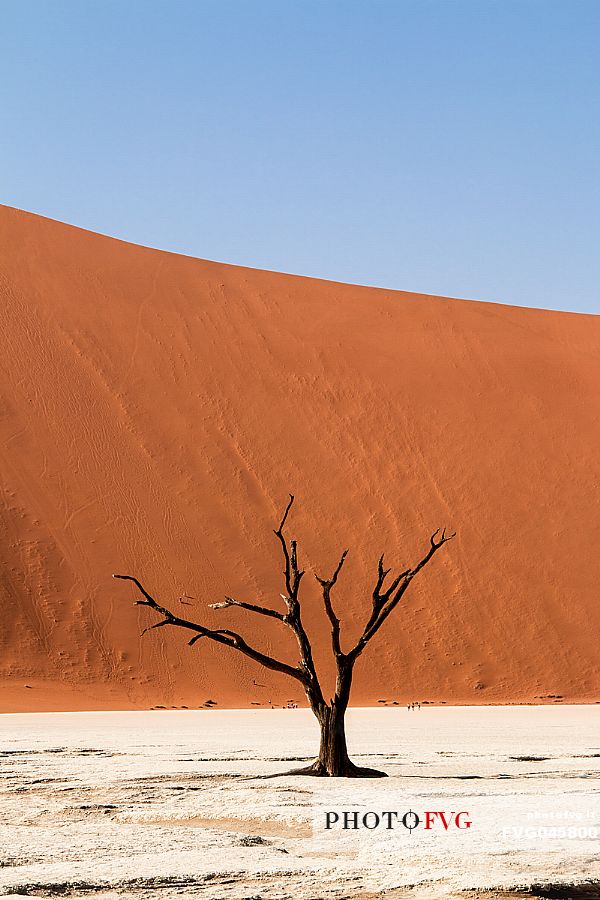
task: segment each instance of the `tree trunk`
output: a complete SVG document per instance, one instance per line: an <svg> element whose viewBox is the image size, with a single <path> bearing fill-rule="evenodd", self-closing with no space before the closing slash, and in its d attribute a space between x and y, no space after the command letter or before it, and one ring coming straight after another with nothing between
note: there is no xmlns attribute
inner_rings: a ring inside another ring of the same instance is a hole
<svg viewBox="0 0 600 900"><path fill-rule="evenodd" d="M295 770L286 774L308 775L326 777L350 777L354 778L369 777L385 777L386 773L374 769L356 766L348 757L345 732L345 720L346 706L336 697L329 704L325 704L316 714L320 724L321 730L319 757L310 766Z"/></svg>
<svg viewBox="0 0 600 900"><path fill-rule="evenodd" d="M345 731L345 719L346 707L335 697L330 706L325 707L321 723L321 740L318 760L314 764L319 771L315 773L326 776L341 777L385 777L385 773L373 769L357 766L350 760L347 750Z"/></svg>
<svg viewBox="0 0 600 900"><path fill-rule="evenodd" d="M321 734L319 756L310 766L284 773L288 775L306 775L328 777L344 777L361 778L386 777L386 773L374 769L356 766L348 757L345 732L345 715L348 706L356 656L345 655L339 649L336 653L337 674L335 695L328 704L323 699L321 694L318 700L309 688L306 692L312 710L320 724Z"/></svg>
<svg viewBox="0 0 600 900"><path fill-rule="evenodd" d="M322 713L319 757L317 763L322 770L324 774L332 776L346 776L353 767L348 755L347 750L345 731L345 710L334 700L330 705L326 706Z"/></svg>

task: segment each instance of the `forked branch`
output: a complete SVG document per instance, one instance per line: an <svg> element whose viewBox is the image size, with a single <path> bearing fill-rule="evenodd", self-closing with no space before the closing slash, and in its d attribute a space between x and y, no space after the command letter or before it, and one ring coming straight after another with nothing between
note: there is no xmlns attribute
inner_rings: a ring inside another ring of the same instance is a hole
<svg viewBox="0 0 600 900"><path fill-rule="evenodd" d="M427 564L442 546L455 537L456 532L448 534L445 528L436 530L430 537L430 546L428 551L414 567L403 571L393 579L387 589L383 590L385 579L392 569L383 569L383 554L379 560L377 581L373 593L373 606L371 615L359 639L348 655L355 660L362 652L367 644L376 633L397 605L413 579Z"/></svg>
<svg viewBox="0 0 600 900"><path fill-rule="evenodd" d="M284 574L286 593L281 595L287 607L287 613L283 618L284 623L289 626L295 634L300 653L300 665L306 674L311 686L310 698L311 704L324 704L324 700L313 659L311 645L301 619L300 603L298 598L299 586L305 570L299 570L297 555L297 541L292 539L288 542L283 532L288 516L294 501L294 495L290 494L288 503L278 528L273 531L280 542L285 563Z"/></svg>
<svg viewBox="0 0 600 900"><path fill-rule="evenodd" d="M321 586L325 609L331 624L331 636L333 652L339 658L342 654L340 643L340 621L333 608L331 600L331 591L335 584L349 551L345 549L342 554L339 562L331 578L326 580L316 575L314 576Z"/></svg>

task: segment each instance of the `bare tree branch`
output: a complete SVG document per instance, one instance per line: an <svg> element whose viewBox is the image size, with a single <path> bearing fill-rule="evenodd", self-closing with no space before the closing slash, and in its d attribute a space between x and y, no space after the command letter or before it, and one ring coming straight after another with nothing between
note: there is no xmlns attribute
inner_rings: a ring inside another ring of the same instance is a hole
<svg viewBox="0 0 600 900"><path fill-rule="evenodd" d="M430 548L414 568L406 570L396 577L386 591L381 594L381 589L386 576L392 570L383 570L383 554L379 561L378 570L378 579L373 594L373 612L365 627L362 635L348 655L355 659L361 654L370 639L374 636L397 605L413 579L424 567L441 547L455 536L455 532L447 535L446 529L442 529L440 538L436 540L441 529L437 529L430 538Z"/></svg>
<svg viewBox="0 0 600 900"><path fill-rule="evenodd" d="M376 605L384 582L391 569L383 569L384 555L382 552L378 562L378 578L373 593L373 603Z"/></svg>
<svg viewBox="0 0 600 900"><path fill-rule="evenodd" d="M162 627L168 625L185 628L197 633L196 640L205 637L217 643L234 648L267 668L281 672L300 681L306 687L308 678L302 666L294 667L267 655L252 647L237 632L226 630L212 630L193 622L181 618L166 608L157 603L134 576L115 574L115 578L132 581L146 599L142 601L136 601L136 605L147 605L163 616L164 620L149 628Z"/></svg>
<svg viewBox="0 0 600 900"><path fill-rule="evenodd" d="M165 619L158 622L143 629L141 636L145 635L149 631L162 627L169 624L169 620Z"/></svg>
<svg viewBox="0 0 600 900"><path fill-rule="evenodd" d="M212 634L227 635L235 639L240 637L235 633L230 630L226 629L220 629L212 631ZM188 642L188 646L192 646L201 639L208 636L208 635L204 633L200 633L191 638Z"/></svg>
<svg viewBox="0 0 600 900"><path fill-rule="evenodd" d="M290 494L290 499L278 528L273 531L280 542L284 556L285 562L285 566L284 573L286 588L289 597L291 597L298 588L298 584L295 584L292 578L292 564L286 540L283 534L283 530L289 513L294 501L294 495ZM295 556L295 541L294 543L294 558Z"/></svg>
<svg viewBox="0 0 600 900"><path fill-rule="evenodd" d="M225 600L219 603L209 604L209 607L213 609L222 609L234 606L263 615L275 618L281 621L284 621L285 615L276 610L258 605L237 600L229 596L226 596Z"/></svg>
<svg viewBox="0 0 600 900"><path fill-rule="evenodd" d="M342 554L339 562L331 578L329 579L323 579L316 575L316 579L322 587L323 599L326 611L332 627L331 636L334 654L338 657L342 654L340 643L340 621L334 611L331 601L331 590L335 584L349 551L345 549Z"/></svg>
<svg viewBox="0 0 600 900"><path fill-rule="evenodd" d="M290 494L290 499L278 528L273 531L280 542L285 562L284 576L287 594L282 596L287 607L287 613L282 620L294 631L300 652L300 665L306 673L312 685L311 696L311 703L324 704L324 699L317 675L312 655L311 645L301 620L301 611L298 596L300 582L304 574L304 570L299 570L297 558L297 542L292 539L289 546L283 532L286 521L294 501L294 495Z"/></svg>

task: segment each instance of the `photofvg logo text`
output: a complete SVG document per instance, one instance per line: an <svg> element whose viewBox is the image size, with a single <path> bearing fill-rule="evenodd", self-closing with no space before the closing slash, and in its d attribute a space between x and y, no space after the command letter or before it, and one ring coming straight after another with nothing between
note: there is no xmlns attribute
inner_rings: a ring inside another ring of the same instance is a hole
<svg viewBox="0 0 600 900"><path fill-rule="evenodd" d="M363 813L359 811L328 811L324 813L325 819L324 830L370 830L383 829L388 830L403 829L411 833L416 829L420 828L426 831L447 832L453 830L465 830L471 828L471 818L467 811L449 811L431 810L418 813L410 809L406 812L396 811L368 811Z"/></svg>

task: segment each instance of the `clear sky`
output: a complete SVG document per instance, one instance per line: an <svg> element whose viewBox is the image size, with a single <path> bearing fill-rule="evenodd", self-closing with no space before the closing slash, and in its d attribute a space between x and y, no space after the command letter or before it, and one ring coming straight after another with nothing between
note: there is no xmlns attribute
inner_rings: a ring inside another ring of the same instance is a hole
<svg viewBox="0 0 600 900"><path fill-rule="evenodd" d="M526 305L600 313L600 0L240 0L0 0L0 202L140 243L212 259L351 282Z"/></svg>

